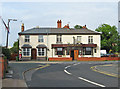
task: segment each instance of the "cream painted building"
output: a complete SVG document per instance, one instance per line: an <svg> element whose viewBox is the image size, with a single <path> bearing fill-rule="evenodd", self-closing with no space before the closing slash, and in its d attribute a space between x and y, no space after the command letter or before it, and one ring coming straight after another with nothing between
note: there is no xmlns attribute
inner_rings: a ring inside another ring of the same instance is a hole
<svg viewBox="0 0 120 89"><path fill-rule="evenodd" d="M62 28L61 25L61 19L60 21L58 20L57 24L57 28L35 28L29 29L24 31L24 25L22 25L22 32L18 33L19 35L19 55L21 55L20 59L25 60L46 60L52 57L72 57L74 61L75 60L79 57L100 57L100 33L87 29L84 25L84 28L79 29L69 28L69 26L67 25Z"/></svg>

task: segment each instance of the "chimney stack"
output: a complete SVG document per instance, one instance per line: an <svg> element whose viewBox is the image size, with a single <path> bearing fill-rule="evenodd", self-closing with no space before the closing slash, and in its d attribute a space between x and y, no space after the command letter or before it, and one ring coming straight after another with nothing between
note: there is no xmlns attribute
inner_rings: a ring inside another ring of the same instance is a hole
<svg viewBox="0 0 120 89"><path fill-rule="evenodd" d="M63 27L64 28L68 28L69 30L69 24L68 24Z"/></svg>
<svg viewBox="0 0 120 89"><path fill-rule="evenodd" d="M59 21L58 19L57 24L57 28L61 28L62 26L62 21L61 20Z"/></svg>
<svg viewBox="0 0 120 89"><path fill-rule="evenodd" d="M21 30L22 33L24 30L24 23L22 23Z"/></svg>
<svg viewBox="0 0 120 89"><path fill-rule="evenodd" d="M82 27L85 28L86 28L86 24L85 26Z"/></svg>

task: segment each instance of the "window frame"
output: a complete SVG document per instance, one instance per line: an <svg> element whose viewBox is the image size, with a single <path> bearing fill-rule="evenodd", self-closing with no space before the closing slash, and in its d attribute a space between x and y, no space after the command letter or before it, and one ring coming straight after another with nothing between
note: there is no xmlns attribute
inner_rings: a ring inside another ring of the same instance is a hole
<svg viewBox="0 0 120 89"><path fill-rule="evenodd" d="M22 48L22 55L25 56L31 56L31 48Z"/></svg>
<svg viewBox="0 0 120 89"><path fill-rule="evenodd" d="M61 43L62 41L62 35L57 35L56 40L57 43Z"/></svg>
<svg viewBox="0 0 120 89"><path fill-rule="evenodd" d="M95 53L97 53L97 49L95 47L94 52Z"/></svg>
<svg viewBox="0 0 120 89"><path fill-rule="evenodd" d="M59 52L56 47L55 51L55 55L64 55L65 53L66 52L62 52L66 50L64 48L60 47L57 48L62 48L61 52L60 50Z"/></svg>
<svg viewBox="0 0 120 89"><path fill-rule="evenodd" d="M37 56L46 56L46 48L37 48Z"/></svg>
<svg viewBox="0 0 120 89"><path fill-rule="evenodd" d="M85 47L83 48L84 52L84 55L93 55L93 48L91 47ZM86 49L89 48L90 48L90 50Z"/></svg>
<svg viewBox="0 0 120 89"><path fill-rule="evenodd" d="M77 36L77 41L78 43L80 41L81 43L81 36ZM79 41L78 39L79 37L80 39Z"/></svg>
<svg viewBox="0 0 120 89"><path fill-rule="evenodd" d="M88 36L88 44L93 44L93 36Z"/></svg>
<svg viewBox="0 0 120 89"><path fill-rule="evenodd" d="M38 42L44 42L43 35L38 35Z"/></svg>
<svg viewBox="0 0 120 89"><path fill-rule="evenodd" d="M25 40L23 41L27 42L30 42L30 35L25 35Z"/></svg>

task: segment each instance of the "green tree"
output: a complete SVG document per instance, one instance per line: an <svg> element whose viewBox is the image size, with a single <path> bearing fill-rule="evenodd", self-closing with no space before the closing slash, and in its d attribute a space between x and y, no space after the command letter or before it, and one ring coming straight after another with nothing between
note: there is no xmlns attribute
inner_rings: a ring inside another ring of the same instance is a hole
<svg viewBox="0 0 120 89"><path fill-rule="evenodd" d="M116 52L118 52L118 45L119 41L118 43L119 34L117 30L116 26L111 26L107 24L103 24L99 26L95 31L101 32L101 49L105 49L108 53L111 49L113 53Z"/></svg>
<svg viewBox="0 0 120 89"><path fill-rule="evenodd" d="M83 28L83 27L79 25L75 25L74 28L79 29Z"/></svg>
<svg viewBox="0 0 120 89"><path fill-rule="evenodd" d="M14 54L18 53L19 50L18 45L18 41L14 42L13 46L10 50L12 54Z"/></svg>
<svg viewBox="0 0 120 89"><path fill-rule="evenodd" d="M7 47L2 47L2 52L7 59L10 59L11 53L10 54L10 49L6 48Z"/></svg>

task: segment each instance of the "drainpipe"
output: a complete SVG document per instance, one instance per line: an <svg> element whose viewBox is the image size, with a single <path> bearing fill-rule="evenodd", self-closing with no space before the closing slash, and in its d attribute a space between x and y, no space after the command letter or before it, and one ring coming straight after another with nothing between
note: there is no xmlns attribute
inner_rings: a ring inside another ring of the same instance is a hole
<svg viewBox="0 0 120 89"><path fill-rule="evenodd" d="M48 30L46 30L47 36L47 48L46 52L47 54L48 48ZM47 62L48 60L48 54L45 55L47 55Z"/></svg>

